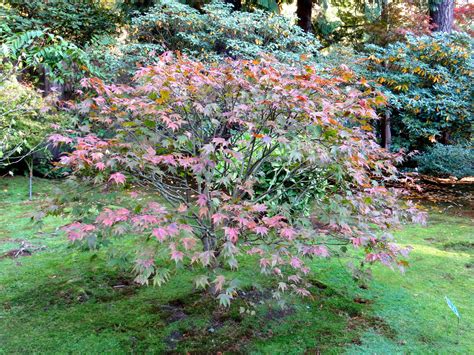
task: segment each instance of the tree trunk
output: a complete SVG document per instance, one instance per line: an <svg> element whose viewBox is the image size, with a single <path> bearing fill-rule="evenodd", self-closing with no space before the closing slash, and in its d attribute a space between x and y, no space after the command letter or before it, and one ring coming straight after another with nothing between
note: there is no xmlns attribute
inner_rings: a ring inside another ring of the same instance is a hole
<svg viewBox="0 0 474 355"><path fill-rule="evenodd" d="M388 0L382 0L381 3L381 18L386 24L388 21Z"/></svg>
<svg viewBox="0 0 474 355"><path fill-rule="evenodd" d="M215 251L216 245L216 238L213 236L209 234L206 234L202 239L204 251Z"/></svg>
<svg viewBox="0 0 474 355"><path fill-rule="evenodd" d="M381 121L381 125L382 125L381 129L382 145L385 149L390 150L391 144L392 143L391 126L390 111L386 110L385 114Z"/></svg>
<svg viewBox="0 0 474 355"><path fill-rule="evenodd" d="M220 266L220 261L219 263L218 257L220 254L222 250L218 250L217 240L215 236L211 234L207 234L202 237L203 248L205 252L212 252L213 256L211 260L211 262L209 266L213 269L214 269Z"/></svg>
<svg viewBox="0 0 474 355"><path fill-rule="evenodd" d="M297 24L306 32L312 32L312 0L297 0L297 8L296 12L298 19L298 20Z"/></svg>
<svg viewBox="0 0 474 355"><path fill-rule="evenodd" d="M454 0L442 0L436 5L430 9L430 13L431 21L434 27L433 31L446 32L451 32L452 30L454 19Z"/></svg>
<svg viewBox="0 0 474 355"><path fill-rule="evenodd" d="M32 155L26 159L27 167L28 165L29 175L29 200L32 200L33 196L33 157Z"/></svg>
<svg viewBox="0 0 474 355"><path fill-rule="evenodd" d="M450 143L450 132L448 130L444 130L442 133L441 138L441 143L445 145L449 145Z"/></svg>
<svg viewBox="0 0 474 355"><path fill-rule="evenodd" d="M59 98L63 99L65 97L64 92L65 94L65 85L60 84L53 82L49 79L49 72L47 68L41 66L42 88L44 97L52 93L57 93Z"/></svg>
<svg viewBox="0 0 474 355"><path fill-rule="evenodd" d="M236 11L240 11L242 8L242 4L241 0L225 0L226 3L233 5L233 10Z"/></svg>

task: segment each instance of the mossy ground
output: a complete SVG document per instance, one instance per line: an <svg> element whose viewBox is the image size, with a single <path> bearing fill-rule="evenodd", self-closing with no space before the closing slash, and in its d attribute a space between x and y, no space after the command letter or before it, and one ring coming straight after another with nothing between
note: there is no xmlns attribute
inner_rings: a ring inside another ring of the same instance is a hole
<svg viewBox="0 0 474 355"><path fill-rule="evenodd" d="M313 264L318 280L314 299L295 300L286 311L260 302L266 297L265 290L256 289L252 286L257 279L251 269L243 265L240 272L241 281L247 290L228 310L218 307L212 299L193 290L192 281L193 273L188 270L174 277L162 288L134 286L130 273L108 267L104 252L84 252L70 246L57 228L67 222L58 217L48 217L40 230L29 219L57 182L39 180L35 181L35 201L27 201L27 181L20 178L0 179L0 353L71 353L216 352L221 351L255 353L388 353L470 353L474 351L474 231L473 224L468 218L433 212L427 227L407 226L397 234L399 242L414 246L407 272L403 275L382 267L374 268L374 278L368 289L358 288L342 265L345 260L320 261ZM35 252L30 256L11 257L8 251L20 249L22 241L28 243ZM461 320L459 324L444 300L448 296L459 309ZM255 315L241 314L240 307L255 310Z"/></svg>

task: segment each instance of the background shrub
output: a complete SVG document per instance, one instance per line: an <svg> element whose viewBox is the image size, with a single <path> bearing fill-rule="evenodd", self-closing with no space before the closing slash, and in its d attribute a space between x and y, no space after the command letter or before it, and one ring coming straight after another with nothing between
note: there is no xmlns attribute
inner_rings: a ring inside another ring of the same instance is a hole
<svg viewBox="0 0 474 355"><path fill-rule="evenodd" d="M423 173L438 176L453 176L460 178L470 176L474 176L474 151L471 147L467 147L459 145L447 145L437 144L423 153L416 158L418 164L419 171Z"/></svg>
<svg viewBox="0 0 474 355"><path fill-rule="evenodd" d="M263 53L271 54L281 61L300 61L302 55L316 55L320 45L316 38L311 34L306 33L289 19L285 17L258 9L251 12L232 11L232 5L218 1L214 1L202 7L202 12L173 0L162 0L145 14L136 18L132 22L132 36L141 43L150 43L161 45L164 50L178 50L195 57L206 60L219 60L223 57L228 57L250 59L258 57Z"/></svg>
<svg viewBox="0 0 474 355"><path fill-rule="evenodd" d="M394 43L384 47L369 44L366 48L365 69L367 76L381 84L380 88L388 99L392 128L394 149L423 150L431 146L436 141L446 144L465 143L469 141L473 116L472 91L473 64L472 55L473 39L465 34L454 32L452 33L438 33L427 36L407 36L406 41Z"/></svg>
<svg viewBox="0 0 474 355"><path fill-rule="evenodd" d="M102 5L100 1L94 0L33 0L29 1L19 0L7 0L3 2L6 5L0 5L0 16L2 19L2 26L4 29L8 28L10 32L15 33L24 32L34 30L46 30L52 34L60 36L69 41L81 46L89 41L96 35L111 34L115 32L120 19L118 15L110 9Z"/></svg>

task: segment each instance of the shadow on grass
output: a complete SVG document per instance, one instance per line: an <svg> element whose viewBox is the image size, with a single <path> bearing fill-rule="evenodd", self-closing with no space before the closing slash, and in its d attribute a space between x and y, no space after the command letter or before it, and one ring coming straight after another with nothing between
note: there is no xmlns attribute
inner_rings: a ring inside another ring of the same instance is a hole
<svg viewBox="0 0 474 355"><path fill-rule="evenodd" d="M108 347L108 351L126 352L137 351L169 352L202 351L216 352L221 351L239 352L246 351L269 352L286 350L300 353L306 349L334 350L353 343L357 344L362 333L368 328L373 328L390 337L391 331L382 319L369 315L370 303L349 297L329 286L314 280L314 300L294 300L285 310L267 302L271 297L269 290L248 286L239 295L229 308L220 308L211 295L195 291L192 287L192 271L177 275L163 288L139 287L133 283L133 275L107 269L103 258L99 257L91 261L89 253L77 252L65 249L60 253L41 253L20 260L20 264L15 260L3 261L0 279L3 285L0 300L2 307L2 318L7 324L1 337L3 349L8 352L28 351L47 352L66 352L78 346L95 352Z"/></svg>
<svg viewBox="0 0 474 355"><path fill-rule="evenodd" d="M59 237L50 237L61 220L48 220L49 227L41 234L30 228L24 215L33 206L23 202L14 194L8 206L1 206L0 220L12 223L2 227L2 237L13 243L21 238L48 245L46 249L28 256L0 259L0 353L61 353L200 352L213 353L222 352L289 353L368 353L421 353L436 349L441 351L466 352L474 344L471 335L474 313L468 296L472 294L472 255L465 250L472 247L472 228L465 218L435 214L427 227L407 227L398 233L401 243L415 245L406 276L384 268L375 268L375 278L367 290L358 288L337 261L318 261L312 266L318 277L312 280L314 299L293 299L284 310L266 302L271 295L265 285L261 288L254 287L254 281L262 281L245 261L238 273L246 287L228 309L220 307L210 295L197 292L192 287L193 271L187 270L175 276L161 288L135 286L132 274L108 268L104 254L77 251L66 247L67 242ZM460 329L453 328L452 315L444 302L444 295L448 295L458 306L463 317Z"/></svg>

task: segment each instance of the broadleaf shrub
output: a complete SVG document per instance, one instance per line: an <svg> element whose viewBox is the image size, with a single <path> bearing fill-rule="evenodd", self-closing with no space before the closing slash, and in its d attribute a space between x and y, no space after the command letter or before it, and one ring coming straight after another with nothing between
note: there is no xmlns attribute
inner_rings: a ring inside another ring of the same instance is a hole
<svg viewBox="0 0 474 355"><path fill-rule="evenodd" d="M75 1L52 0L48 1L26 1L8 0L0 4L0 59L3 63L10 62L22 73L22 80L35 83L45 91L49 91L50 86L58 88L58 83L64 92L73 93L79 80L86 76L96 76L101 75L91 63L92 56L83 49L97 36L115 33L119 19L113 11L105 7L97 0Z"/></svg>
<svg viewBox="0 0 474 355"><path fill-rule="evenodd" d="M418 163L418 170L422 173L443 177L452 176L459 178L474 176L474 151L471 147L467 147L460 145L448 145L436 144L425 152L417 156L416 159Z"/></svg>
<svg viewBox="0 0 474 355"><path fill-rule="evenodd" d="M136 281L162 285L179 265L193 265L203 273L196 278L196 287L212 287L225 306L235 294L235 282L230 281L244 254L250 255L262 273L279 280L279 290L275 290L274 297L279 299L285 290L304 296L309 295L310 286L305 279L311 258L331 256L340 245L351 245L361 250L363 264L381 263L404 268L407 249L396 246L389 232L407 218L420 221L423 217L412 204L402 207L396 193L383 185L397 177L392 161L402 159L383 150L374 142L372 133L366 129L367 122L376 119L374 108L381 98L369 89L358 91L353 88L358 82L354 74L344 66L322 78L312 66L286 66L270 58L250 61L230 59L210 65L166 52L157 64L139 70L132 85L106 85L99 79L84 80L84 86L97 94L79 105L82 111L88 110L94 125L92 131L106 126L112 133L108 140L91 134L72 137L56 134L50 139L57 144L74 142L75 151L62 158L62 164L73 168L76 178L95 183L110 191L113 186L140 185L155 193L152 199L119 200L112 204L86 208L79 221L64 228L70 239L76 241L104 240L131 232L137 241ZM293 195L310 196L315 206L310 218L281 202L282 190L287 195L283 197L291 204ZM321 181L315 185L309 182L315 175Z"/></svg>
<svg viewBox="0 0 474 355"><path fill-rule="evenodd" d="M405 148L411 150L423 150L434 142L439 141L445 144L468 142L474 115L472 103L473 90L472 85L473 73L472 38L464 33L435 33L430 36L408 36L406 41L389 44L386 48L368 44L366 51L366 75L381 84L380 88L387 97L391 115L394 148Z"/></svg>
<svg viewBox="0 0 474 355"><path fill-rule="evenodd" d="M66 116L56 112L48 102L48 98L44 98L32 88L19 82L14 75L2 79L0 83L0 167L4 167L16 162L45 147L46 137L54 131L56 126L63 125L65 126Z"/></svg>
<svg viewBox="0 0 474 355"><path fill-rule="evenodd" d="M353 1L325 0L326 5L321 6L316 14L315 28L316 34L325 46L332 46L336 44L347 44L357 48L366 43L374 43L382 46L392 42L403 41L406 34L410 33L416 36L430 34L431 30L430 18L425 4L410 1L400 0L387 1L383 6L381 1L368 2L364 1Z"/></svg>
<svg viewBox="0 0 474 355"><path fill-rule="evenodd" d="M2 40L2 46L0 52L0 60L14 63L17 71L23 71L23 79L36 83L40 80L42 75L55 83L63 84L67 83L72 85L85 76L95 72L95 69L90 62L90 57L81 49L73 43L61 37L42 30L34 30L16 33L5 33L0 30L0 37Z"/></svg>
<svg viewBox="0 0 474 355"><path fill-rule="evenodd" d="M242 59L253 59L269 54L284 62L300 62L305 63L313 61L318 57L319 41L311 34L306 33L288 18L262 10L255 10L251 12L231 11L232 5L217 1L213 1L205 5L199 11L188 5L174 0L163 0L158 2L144 13L133 18L126 38L119 39L109 35L95 36L90 42L86 50L97 70L94 75L102 78L108 82L129 82L138 67L155 64L159 55L172 49L206 62L220 61L227 57Z"/></svg>
<svg viewBox="0 0 474 355"><path fill-rule="evenodd" d="M306 33L289 19L283 16L257 9L251 12L232 11L232 5L217 1L204 5L201 12L186 5L173 0L161 0L145 14L133 19L131 33L134 38L142 43L149 43L162 46L166 50L178 50L202 60L213 61L220 60L224 57L229 57L245 59L257 58L263 53L270 54L281 61L297 61L317 55L320 44L312 34Z"/></svg>
<svg viewBox="0 0 474 355"><path fill-rule="evenodd" d="M12 33L19 33L39 30L51 33L73 43L78 46L83 46L96 35L111 34L115 32L117 28L117 24L121 21L119 16L113 10L103 6L101 2L96 0L32 0L28 1L20 0L4 0L0 6L0 17L2 20L2 29Z"/></svg>

